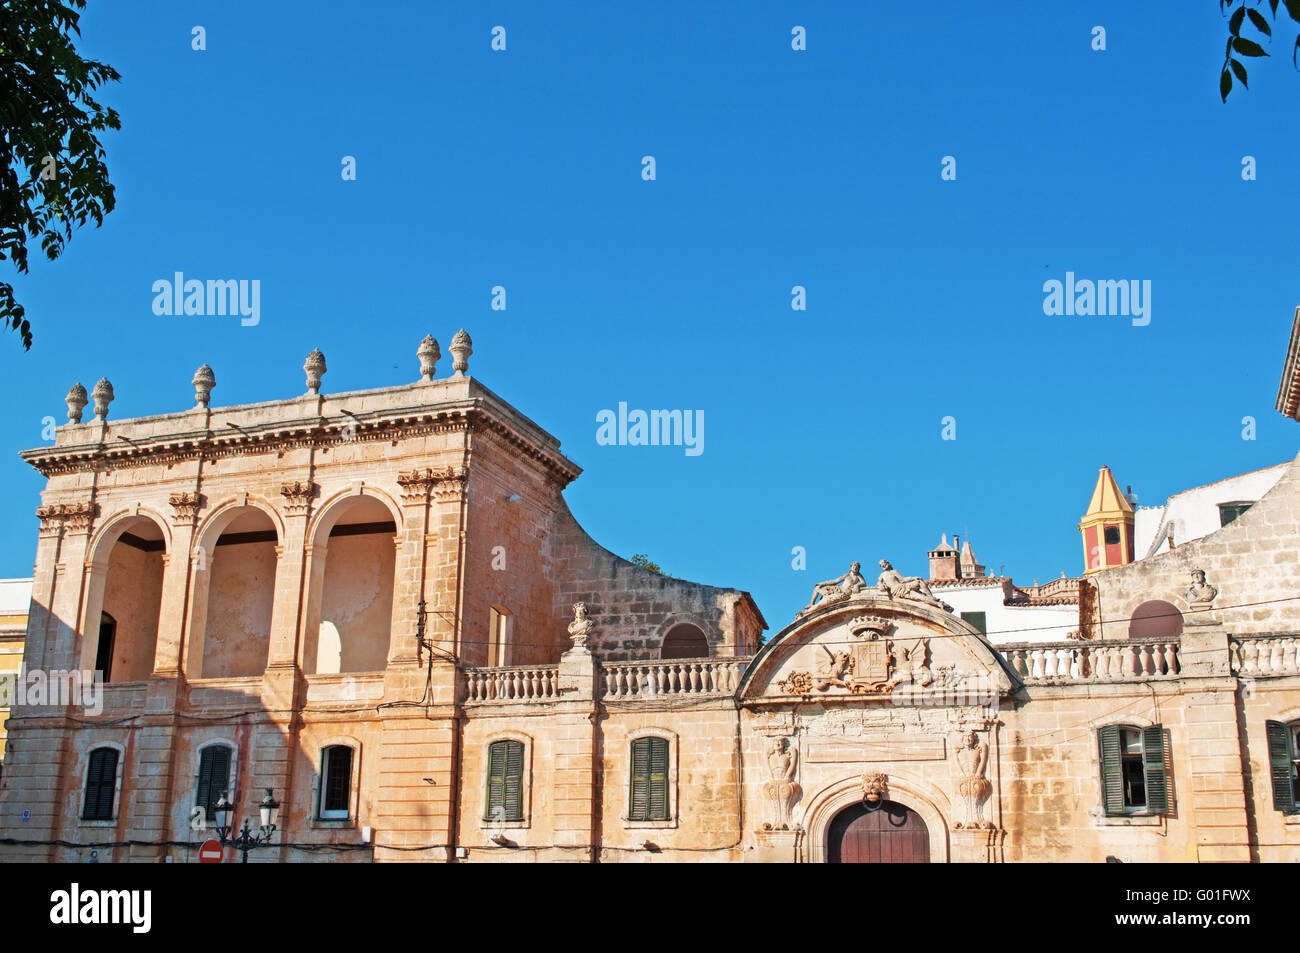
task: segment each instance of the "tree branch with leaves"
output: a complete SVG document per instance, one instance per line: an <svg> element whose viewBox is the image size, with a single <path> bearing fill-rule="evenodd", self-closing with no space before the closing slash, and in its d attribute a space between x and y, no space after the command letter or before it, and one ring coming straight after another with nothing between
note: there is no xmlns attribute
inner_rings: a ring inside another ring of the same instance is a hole
<svg viewBox="0 0 1300 953"><path fill-rule="evenodd" d="M1300 69L1297 57L1300 52L1300 0L1220 0L1221 13L1228 18L1229 33L1220 78L1220 97L1224 103L1233 87L1234 77L1248 90L1246 67L1240 57L1261 58L1269 55L1258 39L1271 43L1274 31L1261 10L1266 3L1274 22L1278 23L1278 10L1280 5L1297 28L1297 35L1292 48L1293 65ZM1241 34L1248 22L1258 36L1256 40Z"/></svg>
<svg viewBox="0 0 1300 953"><path fill-rule="evenodd" d="M116 204L99 135L120 128L119 113L100 104L93 96L104 84L121 79L111 66L79 56L72 37L80 37L79 20L87 0L0 0L0 260L9 259L20 274L28 273L28 240L37 241L48 260L58 259L75 229L93 221L97 227ZM0 281L0 322L19 333L26 350L33 341L30 322L10 283Z"/></svg>

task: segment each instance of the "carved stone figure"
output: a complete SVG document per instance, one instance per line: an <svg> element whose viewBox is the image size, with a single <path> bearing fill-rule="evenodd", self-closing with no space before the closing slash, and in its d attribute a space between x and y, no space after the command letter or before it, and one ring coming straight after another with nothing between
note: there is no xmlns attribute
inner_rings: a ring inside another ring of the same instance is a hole
<svg viewBox="0 0 1300 953"><path fill-rule="evenodd" d="M882 559L878 564L882 570L877 583L877 588L884 592L891 599L904 598L922 602L952 612L951 607L934 596L925 580L918 577L904 577L894 569L888 560Z"/></svg>
<svg viewBox="0 0 1300 953"><path fill-rule="evenodd" d="M1193 568L1191 572L1192 585L1185 591L1185 598L1190 605L1204 608L1209 607L1217 595L1217 588L1207 583L1205 572L1199 568Z"/></svg>
<svg viewBox="0 0 1300 953"><path fill-rule="evenodd" d="M586 646L586 640L595 630L595 623L588 618L586 605L582 602L573 604L574 618L567 628L574 648L582 648Z"/></svg>
<svg viewBox="0 0 1300 953"><path fill-rule="evenodd" d="M889 688L906 683L922 687L930 685L934 680L934 676L928 664L929 639L920 638L911 644L900 647L902 660L890 679Z"/></svg>
<svg viewBox="0 0 1300 953"><path fill-rule="evenodd" d="M808 613L819 604L823 605L849 598L867 588L866 582L860 573L860 562L853 561L848 572L836 579L820 583L815 586L809 604L800 611L799 616Z"/></svg>
<svg viewBox="0 0 1300 953"><path fill-rule="evenodd" d="M777 684L785 694L809 694L813 689L813 678L811 674L805 671L796 671L790 673L786 678L779 680Z"/></svg>
<svg viewBox="0 0 1300 953"><path fill-rule="evenodd" d="M991 829L995 825L983 817L983 804L992 792L992 786L986 775L988 756L988 745L980 740L976 732L968 729L962 736L960 745L954 754L960 773L958 791L965 806L966 818L954 825L956 829Z"/></svg>
<svg viewBox="0 0 1300 953"><path fill-rule="evenodd" d="M851 686L847 676L853 667L853 660L850 652L833 652L824 646L820 646L825 656L818 668L815 682L815 686L818 691L828 691L832 686L849 689Z"/></svg>
<svg viewBox="0 0 1300 953"><path fill-rule="evenodd" d="M862 774L863 801L873 806L888 797L887 775L881 772L870 772Z"/></svg>
<svg viewBox="0 0 1300 953"><path fill-rule="evenodd" d="M799 784L794 780L797 763L796 752L790 748L788 737L775 737L772 741L767 758L770 780L765 783L763 790L773 809L772 830L790 830L790 809L799 799L802 792Z"/></svg>

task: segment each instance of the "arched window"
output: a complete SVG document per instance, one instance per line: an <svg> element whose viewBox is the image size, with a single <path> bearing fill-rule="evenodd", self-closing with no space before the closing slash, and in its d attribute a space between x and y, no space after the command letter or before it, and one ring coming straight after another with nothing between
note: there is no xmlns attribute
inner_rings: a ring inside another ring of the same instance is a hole
<svg viewBox="0 0 1300 953"><path fill-rule="evenodd" d="M100 747L92 750L89 755L85 786L82 815L82 821L112 821L115 816L115 807L119 753L114 747Z"/></svg>
<svg viewBox="0 0 1300 953"><path fill-rule="evenodd" d="M1176 639L1180 637L1183 623L1182 615L1176 607L1164 600L1150 600L1139 605L1134 611L1130 620L1129 639Z"/></svg>
<svg viewBox="0 0 1300 953"><path fill-rule="evenodd" d="M346 745L334 745L322 749L318 818L322 820L345 820L350 818L354 754L353 748Z"/></svg>
<svg viewBox="0 0 1300 953"><path fill-rule="evenodd" d="M397 530L392 512L374 496L354 495L331 508L317 532L311 588L311 598L318 609L315 644L307 639L306 665L310 674L382 672L387 666L393 608L396 555L394 540Z"/></svg>
<svg viewBox="0 0 1300 953"><path fill-rule="evenodd" d="M126 682L147 680L154 671L166 546L162 529L152 518L137 516L124 521L109 551L99 605L89 607L100 609L98 615L87 619L87 637L98 638L94 656L95 670L103 672L104 682Z"/></svg>
<svg viewBox="0 0 1300 953"><path fill-rule="evenodd" d="M221 529L209 555L201 548L196 554L196 569L207 584L203 591L203 638L197 647L202 651L199 678L229 678L261 675L265 671L269 654L277 565L278 534L275 525L267 514L257 507L247 506L238 510Z"/></svg>
<svg viewBox="0 0 1300 953"><path fill-rule="evenodd" d="M485 819L498 822L523 820L523 780L525 745L519 740L499 740L491 743L488 749L488 774Z"/></svg>
<svg viewBox="0 0 1300 953"><path fill-rule="evenodd" d="M672 659L704 658L709 656L709 646L703 631L698 627L689 623L681 623L672 627L664 636L661 647L661 659Z"/></svg>
<svg viewBox="0 0 1300 953"><path fill-rule="evenodd" d="M224 743L213 743L202 748L200 752L199 767L196 788L195 806L204 812L198 817L206 827L216 820L215 806L224 794L229 797L232 761L232 748Z"/></svg>

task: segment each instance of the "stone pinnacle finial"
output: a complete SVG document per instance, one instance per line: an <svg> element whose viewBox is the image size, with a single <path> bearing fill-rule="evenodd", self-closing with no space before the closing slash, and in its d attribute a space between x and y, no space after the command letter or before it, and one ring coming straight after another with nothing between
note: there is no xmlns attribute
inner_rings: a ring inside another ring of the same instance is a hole
<svg viewBox="0 0 1300 953"><path fill-rule="evenodd" d="M307 375L307 385L310 394L319 394L323 375L327 370L325 357L319 349L314 349L307 357L302 369Z"/></svg>
<svg viewBox="0 0 1300 953"><path fill-rule="evenodd" d="M67 415L70 423L82 423L83 410L88 402L87 391L81 383L77 381L69 390L65 400L67 407Z"/></svg>
<svg viewBox="0 0 1300 953"><path fill-rule="evenodd" d="M468 358L472 353L472 341L469 334L462 328L455 334L449 347L454 359L453 364L453 369L456 375L461 377L468 368Z"/></svg>
<svg viewBox="0 0 1300 953"><path fill-rule="evenodd" d="M195 388L195 398L198 406L209 407L210 394L216 383L214 373L209 365L203 364L195 373L192 383Z"/></svg>
<svg viewBox="0 0 1300 953"><path fill-rule="evenodd" d="M96 384L91 392L91 396L94 402L94 407L96 418L102 420L106 419L109 405L115 396L112 385L107 378L101 378Z"/></svg>
<svg viewBox="0 0 1300 953"><path fill-rule="evenodd" d="M422 340L417 351L417 356L420 361L421 381L432 381L437 361L441 356L440 348L436 339L430 334Z"/></svg>

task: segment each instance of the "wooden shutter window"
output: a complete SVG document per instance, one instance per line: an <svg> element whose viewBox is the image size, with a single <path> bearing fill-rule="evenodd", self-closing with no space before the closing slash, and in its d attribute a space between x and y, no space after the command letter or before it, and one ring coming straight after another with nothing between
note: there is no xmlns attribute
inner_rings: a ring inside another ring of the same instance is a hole
<svg viewBox="0 0 1300 953"><path fill-rule="evenodd" d="M653 737L635 739L632 744L632 776L629 821L669 821L668 785L669 745L666 739Z"/></svg>
<svg viewBox="0 0 1300 953"><path fill-rule="evenodd" d="M1272 721L1266 721L1266 730L1274 808L1286 814L1294 814L1298 811L1293 773L1294 769L1290 737L1291 727L1283 723Z"/></svg>
<svg viewBox="0 0 1300 953"><path fill-rule="evenodd" d="M91 752L88 765L84 806L82 820L112 820L118 761L118 751L110 748L98 748Z"/></svg>
<svg viewBox="0 0 1300 953"><path fill-rule="evenodd" d="M1101 728L1098 733L1099 741L1102 785L1104 809L1107 816L1125 816L1124 789L1121 750L1122 727L1118 725L1109 725Z"/></svg>
<svg viewBox="0 0 1300 953"><path fill-rule="evenodd" d="M222 745L210 745L202 750L201 754L195 804L205 810L204 820L210 823L216 821L215 806L222 795L226 794L229 783L230 761L230 749Z"/></svg>
<svg viewBox="0 0 1300 953"><path fill-rule="evenodd" d="M523 781L524 743L513 740L504 740L490 743L488 753L488 791L484 819L491 820L523 821L522 787Z"/></svg>
<svg viewBox="0 0 1300 953"><path fill-rule="evenodd" d="M1151 814L1167 814L1169 810L1168 799L1168 788L1165 759L1164 729L1158 724L1142 729L1143 759L1147 805L1147 812Z"/></svg>

